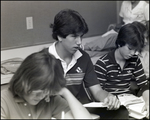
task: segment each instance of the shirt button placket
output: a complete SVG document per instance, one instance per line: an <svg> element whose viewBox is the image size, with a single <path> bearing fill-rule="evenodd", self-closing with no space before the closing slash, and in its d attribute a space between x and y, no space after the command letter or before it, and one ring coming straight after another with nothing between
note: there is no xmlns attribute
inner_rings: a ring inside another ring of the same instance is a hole
<svg viewBox="0 0 150 120"><path fill-rule="evenodd" d="M118 77L120 73L121 73L120 68L121 67L118 67L118 74L119 72Z"/></svg>
<svg viewBox="0 0 150 120"><path fill-rule="evenodd" d="M31 113L28 113L28 117L31 117ZM27 103L24 103L25 108L27 105Z"/></svg>
<svg viewBox="0 0 150 120"><path fill-rule="evenodd" d="M27 106L27 103L24 103L24 106Z"/></svg>
<svg viewBox="0 0 150 120"><path fill-rule="evenodd" d="M28 116L31 117L31 114L29 112Z"/></svg>

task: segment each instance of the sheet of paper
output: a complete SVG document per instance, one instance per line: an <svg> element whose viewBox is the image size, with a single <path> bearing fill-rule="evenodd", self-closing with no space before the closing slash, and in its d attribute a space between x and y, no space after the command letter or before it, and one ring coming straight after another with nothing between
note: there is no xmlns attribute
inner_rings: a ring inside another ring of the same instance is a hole
<svg viewBox="0 0 150 120"><path fill-rule="evenodd" d="M129 106L128 108L132 110L137 112L138 113L144 114L146 111L142 112L143 106L144 108L145 103L144 102L142 103L134 104Z"/></svg>
<svg viewBox="0 0 150 120"><path fill-rule="evenodd" d="M147 112L147 111L142 112L142 109L145 103L142 97L138 97L131 94L120 94L122 95L118 95L118 97L122 105L126 106L126 108L127 108L129 112L129 116L130 116L137 119L141 119L145 117Z"/></svg>
<svg viewBox="0 0 150 120"><path fill-rule="evenodd" d="M87 107L107 107L106 104L105 106L103 102L92 102L90 103L85 104L82 106Z"/></svg>
<svg viewBox="0 0 150 120"><path fill-rule="evenodd" d="M133 117L137 119L141 119L145 117L147 112L147 111L142 112L142 109L145 103L141 103L137 104L129 105L128 110L129 108L129 116Z"/></svg>
<svg viewBox="0 0 150 120"><path fill-rule="evenodd" d="M9 83L11 78L12 78L13 74L11 74L5 75L1 74L1 85L4 84Z"/></svg>
<svg viewBox="0 0 150 120"><path fill-rule="evenodd" d="M143 102L143 101L142 97L138 97L134 95L130 94L120 94L122 95L118 95L118 97L121 103L121 105L125 105L125 106L130 104L134 104Z"/></svg>

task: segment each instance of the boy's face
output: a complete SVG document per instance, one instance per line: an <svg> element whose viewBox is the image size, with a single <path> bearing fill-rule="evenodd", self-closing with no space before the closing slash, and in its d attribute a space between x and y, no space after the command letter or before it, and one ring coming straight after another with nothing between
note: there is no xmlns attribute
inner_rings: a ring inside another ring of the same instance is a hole
<svg viewBox="0 0 150 120"><path fill-rule="evenodd" d="M124 59L128 59L132 57L134 56L132 55L137 55L139 53L134 49L132 48L134 47L132 47L127 44L125 46L119 47L120 54L121 54Z"/></svg>
<svg viewBox="0 0 150 120"><path fill-rule="evenodd" d="M61 40L62 45L66 51L67 52L71 54L73 54L81 47L82 41L82 34L79 34L75 36L76 35L70 34L67 36L65 37L67 38L62 38L62 42Z"/></svg>

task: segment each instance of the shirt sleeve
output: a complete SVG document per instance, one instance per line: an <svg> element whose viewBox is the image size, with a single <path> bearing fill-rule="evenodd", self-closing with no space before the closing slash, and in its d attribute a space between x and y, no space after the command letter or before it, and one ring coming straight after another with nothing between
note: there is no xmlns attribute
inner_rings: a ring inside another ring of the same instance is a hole
<svg viewBox="0 0 150 120"><path fill-rule="evenodd" d="M4 98L2 96L1 98L1 119L9 119L8 112L9 114L9 111L7 107L7 105Z"/></svg>
<svg viewBox="0 0 150 120"><path fill-rule="evenodd" d="M149 21L149 4L147 4L145 8L145 11L144 12L146 21Z"/></svg>
<svg viewBox="0 0 150 120"><path fill-rule="evenodd" d="M69 111L70 109L68 104L66 100L60 96L55 96L52 102L53 106L52 104L53 108L52 117L59 119L61 119L61 114L63 110L65 113Z"/></svg>
<svg viewBox="0 0 150 120"><path fill-rule="evenodd" d="M144 71L140 58L138 58L136 63L134 72L133 73L135 77L137 84L139 87L141 91L142 89L142 93L143 92L148 89L149 89L148 80L147 82L146 76L144 72Z"/></svg>
<svg viewBox="0 0 150 120"><path fill-rule="evenodd" d="M139 56L140 59L144 70L145 76L146 74L146 78L149 78L149 51L143 50L141 53L142 56Z"/></svg>
<svg viewBox="0 0 150 120"><path fill-rule="evenodd" d="M123 15L125 11L124 8L125 4L124 6L125 2L123 1L120 8L119 16L123 18L124 15Z"/></svg>
<svg viewBox="0 0 150 120"><path fill-rule="evenodd" d="M106 77L107 73L106 66L104 62L105 61L103 61L100 59L99 58L95 65L95 71L98 79L102 88L104 89L105 87L105 82L107 81Z"/></svg>
<svg viewBox="0 0 150 120"><path fill-rule="evenodd" d="M87 60L88 60L86 70L84 79L85 87L87 88L94 85L99 84L99 80L98 82L96 74L94 70L94 66L89 56L88 55Z"/></svg>

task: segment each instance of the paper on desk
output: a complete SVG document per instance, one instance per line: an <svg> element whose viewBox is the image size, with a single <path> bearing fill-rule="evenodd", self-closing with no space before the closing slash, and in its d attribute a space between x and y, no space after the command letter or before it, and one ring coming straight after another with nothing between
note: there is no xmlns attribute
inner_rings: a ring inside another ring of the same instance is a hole
<svg viewBox="0 0 150 120"><path fill-rule="evenodd" d="M142 97L138 97L134 95L130 94L120 94L122 95L118 95L118 97L121 103L121 105L125 105L125 106L133 104L142 103L144 101Z"/></svg>
<svg viewBox="0 0 150 120"><path fill-rule="evenodd" d="M129 116L133 117L137 119L141 119L145 117L147 112L147 111L142 112L142 109L145 103L144 102L142 103L130 105L128 108L129 110Z"/></svg>
<svg viewBox="0 0 150 120"><path fill-rule="evenodd" d="M142 97L138 97L131 94L120 94L122 95L118 95L118 97L122 105L126 106L129 111L129 116L130 116L137 119L141 119L145 117L147 112L147 111L142 112L142 108L144 107L145 103Z"/></svg>
<svg viewBox="0 0 150 120"><path fill-rule="evenodd" d="M10 74L6 75L1 74L1 85L4 84L10 83L9 82L14 74Z"/></svg>
<svg viewBox="0 0 150 120"><path fill-rule="evenodd" d="M90 103L85 104L82 106L87 107L108 107L106 105L102 105L105 103L101 102L92 102Z"/></svg>

